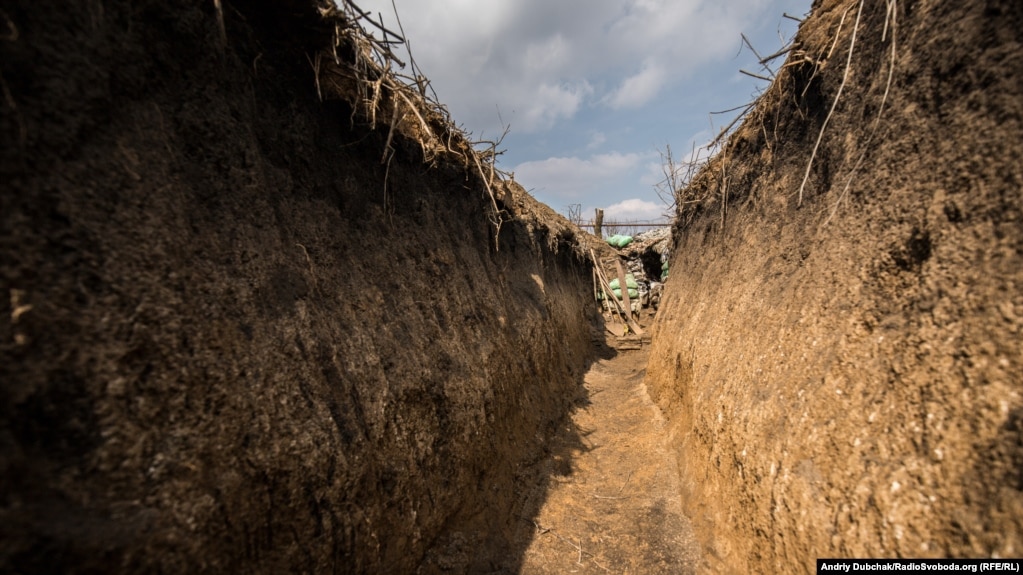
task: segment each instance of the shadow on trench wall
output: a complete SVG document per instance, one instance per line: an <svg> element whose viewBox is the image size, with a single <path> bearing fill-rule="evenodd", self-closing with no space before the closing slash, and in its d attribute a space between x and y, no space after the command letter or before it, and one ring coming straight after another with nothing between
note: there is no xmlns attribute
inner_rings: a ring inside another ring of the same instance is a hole
<svg viewBox="0 0 1023 575"><path fill-rule="evenodd" d="M460 164L425 165L418 143L396 136L394 162L380 164L387 134L369 129L346 103L319 101L305 55L326 46L334 34L309 2L258 2L225 10L228 45L222 46L213 3L114 1L97 5L18 2L4 13L19 34L0 42L0 69L14 105L0 107L5 146L0 151L0 177L5 183L0 212L0 380L0 570L32 572L408 572L444 561L495 562L506 531L514 564L520 517L532 512L520 489L545 489L546 441L571 407L592 354L589 270L555 216L513 194L499 250L495 250L485 190ZM467 556L448 551L458 532L466 533Z"/></svg>

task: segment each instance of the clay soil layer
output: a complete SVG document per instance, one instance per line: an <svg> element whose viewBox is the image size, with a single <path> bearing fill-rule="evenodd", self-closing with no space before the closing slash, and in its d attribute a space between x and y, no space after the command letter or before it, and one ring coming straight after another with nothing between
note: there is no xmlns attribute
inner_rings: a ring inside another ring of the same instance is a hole
<svg viewBox="0 0 1023 575"><path fill-rule="evenodd" d="M564 220L511 184L499 196L504 223L497 234L492 201L478 174L459 161L427 161L418 142L371 126L359 109L322 96L308 56L333 47L335 25L322 19L314 2L223 2L158 1L6 2L0 14L0 132L0 573L395 573L488 570L494 562L514 566L523 549L502 535L519 521L511 516L518 469L542 458L544 444L570 407L592 351L589 270ZM427 554L454 532L465 542L465 554Z"/></svg>
<svg viewBox="0 0 1023 575"><path fill-rule="evenodd" d="M690 512L710 571L743 573L813 573L815 557L1019 557L1023 551L1023 95L1023 4L1013 1L845 2L822 0L801 28L784 70L719 156L694 180L675 231L676 247L649 363L651 392L678 431L675 446Z"/></svg>

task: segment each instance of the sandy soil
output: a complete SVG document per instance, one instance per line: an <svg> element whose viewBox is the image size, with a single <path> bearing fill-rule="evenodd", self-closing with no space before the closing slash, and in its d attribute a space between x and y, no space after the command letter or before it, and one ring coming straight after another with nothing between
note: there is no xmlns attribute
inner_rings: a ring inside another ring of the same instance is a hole
<svg viewBox="0 0 1023 575"><path fill-rule="evenodd" d="M309 1L225 3L226 47L213 3L119 0L54 6L32 1L5 3L1 20L12 31L0 45L0 264L0 573L413 573L436 541L462 537L471 553L450 553L435 568L514 559L519 551L492 534L519 522L509 513L517 468L544 457L543 443L569 409L590 357L589 272L566 222L516 187L499 198L506 218L496 238L491 200L478 174L459 161L426 163L419 142L374 126L342 101L322 99L307 56L330 45L336 29ZM395 154L383 165L380 154L390 144Z"/></svg>
<svg viewBox="0 0 1023 575"><path fill-rule="evenodd" d="M671 423L681 426L676 446L687 507L709 566L719 572L814 572L814 557L1017 557L1023 549L1023 344L1023 204L1020 193L1023 171L1022 5L1017 2L855 2L826 0L815 3L778 78L725 147L687 187L674 234L676 245L653 341L648 386Z"/></svg>
<svg viewBox="0 0 1023 575"><path fill-rule="evenodd" d="M321 86L309 56L332 46L337 31L308 0L225 3L149 0L57 3L21 0L3 6L0 61L0 221L0 573L565 573L810 572L818 556L1019 556L1023 547L1023 139L1023 4L1016 0L888 2L817 1L774 85L680 200L671 271L649 351L607 351L594 365L588 238L512 184L493 195L467 163L430 158L416 137L390 133ZM508 217L497 232L491 218L498 209Z"/></svg>
<svg viewBox="0 0 1023 575"><path fill-rule="evenodd" d="M595 573L677 574L694 572L698 550L680 501L677 466L668 448L669 435L661 412L649 397L644 381L648 350L623 352L594 364L585 376L585 396L553 442L551 458L545 463L556 473L536 519L532 519L536 532L523 557L522 574Z"/></svg>

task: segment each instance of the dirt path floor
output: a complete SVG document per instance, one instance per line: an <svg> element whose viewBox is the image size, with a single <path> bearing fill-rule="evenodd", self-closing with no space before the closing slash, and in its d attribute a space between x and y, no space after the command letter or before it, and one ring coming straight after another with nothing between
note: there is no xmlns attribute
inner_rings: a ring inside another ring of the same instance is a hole
<svg viewBox="0 0 1023 575"><path fill-rule="evenodd" d="M591 367L585 378L586 397L557 438L549 465L561 465L562 473L555 478L534 521L537 530L524 556L521 574L583 573L652 574L694 573L699 554L688 519L682 514L677 466L666 445L669 439L664 418L647 393L644 379L648 348L619 352L611 359L602 359Z"/></svg>

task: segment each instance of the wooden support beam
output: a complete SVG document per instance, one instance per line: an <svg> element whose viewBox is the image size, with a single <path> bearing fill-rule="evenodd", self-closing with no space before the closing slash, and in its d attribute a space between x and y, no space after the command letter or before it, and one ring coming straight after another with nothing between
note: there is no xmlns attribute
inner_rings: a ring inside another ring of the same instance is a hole
<svg viewBox="0 0 1023 575"><path fill-rule="evenodd" d="M606 301L614 305L612 307L620 313L634 334L641 336L645 335L645 332L638 323L630 317L626 318L623 304L613 295L613 291L610 287L609 283L604 274L599 261L591 248L590 254L602 288L607 296Z"/></svg>
<svg viewBox="0 0 1023 575"><path fill-rule="evenodd" d="M626 277L623 266L620 259L616 257L615 260L620 289L625 310L626 319L631 322L632 318L631 301L628 291L628 287L626 281Z"/></svg>

